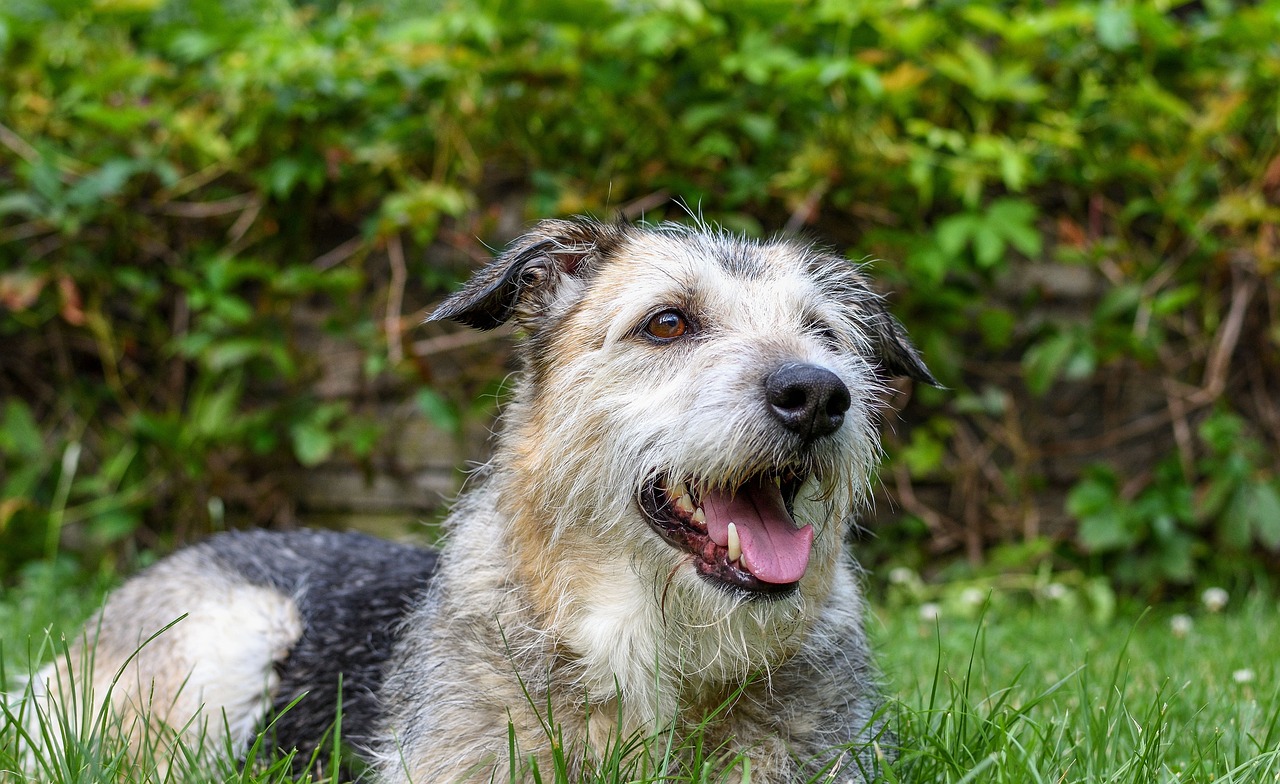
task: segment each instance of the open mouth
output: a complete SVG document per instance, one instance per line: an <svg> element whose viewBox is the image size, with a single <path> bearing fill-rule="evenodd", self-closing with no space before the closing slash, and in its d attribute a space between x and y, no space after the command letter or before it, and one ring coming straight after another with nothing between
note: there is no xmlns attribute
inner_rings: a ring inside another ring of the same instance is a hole
<svg viewBox="0 0 1280 784"><path fill-rule="evenodd" d="M647 483L640 495L640 506L655 531L669 544L692 555L696 571L710 582L761 597L781 597L795 590L808 565L814 533L812 526L797 527L792 515L795 496L807 477L785 470L756 475L733 489L713 488L700 489L697 482L658 477Z"/></svg>

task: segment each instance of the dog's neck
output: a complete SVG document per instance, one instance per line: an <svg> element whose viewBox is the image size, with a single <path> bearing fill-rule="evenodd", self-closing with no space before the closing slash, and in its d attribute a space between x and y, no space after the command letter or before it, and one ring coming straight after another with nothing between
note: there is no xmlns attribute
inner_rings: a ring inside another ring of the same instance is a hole
<svg viewBox="0 0 1280 784"><path fill-rule="evenodd" d="M463 527L452 534L494 556L513 559L510 571L492 570L493 576L516 574L515 585L507 585L503 634L510 649L521 653L512 659L527 683L561 682L551 693L576 695L594 706L595 714L621 719L625 733L661 728L732 698L747 683L759 679L767 689L768 672L793 655L807 636L830 588L831 566L819 565L803 594L787 602L744 602L739 598L706 590L705 586L670 580L665 566L660 574L646 567L667 546L641 530L604 543L590 533L599 527L553 517L565 511L529 492L533 479L498 467L471 501L483 496L487 514L465 513ZM466 559L469 568L475 568L476 560Z"/></svg>

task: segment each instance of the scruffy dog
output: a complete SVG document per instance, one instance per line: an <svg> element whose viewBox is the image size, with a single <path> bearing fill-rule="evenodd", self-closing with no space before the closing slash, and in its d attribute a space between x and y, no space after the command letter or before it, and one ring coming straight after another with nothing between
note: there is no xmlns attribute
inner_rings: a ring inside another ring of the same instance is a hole
<svg viewBox="0 0 1280 784"><path fill-rule="evenodd" d="M522 780L536 766L549 778L561 751L575 781L611 755L657 755L648 769L687 770L695 736L705 759L749 772L752 783L865 780L887 745L864 634L857 571L843 543L877 462L876 401L888 376L934 381L898 324L852 263L791 239L755 242L704 227L608 225L584 219L540 222L432 315L487 330L513 319L523 333L521 367L492 463L449 516L447 545L437 554L356 535L314 532L224 534L175 554L124 584L86 626L87 641L33 679L20 706L35 739L70 698L77 660L89 661L89 705L108 700L128 738L181 735L241 750L274 717L272 740L283 748L313 748L338 715L339 678L343 737L365 753L379 781L425 784ZM663 738L647 753L636 738Z"/></svg>

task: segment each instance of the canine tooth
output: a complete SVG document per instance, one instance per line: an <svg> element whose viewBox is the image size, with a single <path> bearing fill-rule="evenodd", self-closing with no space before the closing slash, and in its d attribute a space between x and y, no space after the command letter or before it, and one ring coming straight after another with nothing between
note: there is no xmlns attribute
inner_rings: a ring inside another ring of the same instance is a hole
<svg viewBox="0 0 1280 784"><path fill-rule="evenodd" d="M677 499L689 495L687 487L685 483L682 481L677 483L674 487L669 488L669 492L672 497Z"/></svg>
<svg viewBox="0 0 1280 784"><path fill-rule="evenodd" d="M701 507L694 509L691 520L696 524L701 525L706 525L706 517L703 509Z"/></svg>
<svg viewBox="0 0 1280 784"><path fill-rule="evenodd" d="M738 561L741 556L741 546L739 537L735 523L729 522L727 528L727 538L728 560L731 562Z"/></svg>
<svg viewBox="0 0 1280 784"><path fill-rule="evenodd" d="M678 511L683 514L691 514L695 510L695 506L690 496L686 493L677 497L675 501L675 506Z"/></svg>

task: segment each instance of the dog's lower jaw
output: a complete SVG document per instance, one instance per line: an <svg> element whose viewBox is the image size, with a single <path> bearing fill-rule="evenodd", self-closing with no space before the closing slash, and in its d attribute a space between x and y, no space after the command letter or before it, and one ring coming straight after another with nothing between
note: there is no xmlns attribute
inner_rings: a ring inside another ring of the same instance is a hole
<svg viewBox="0 0 1280 784"><path fill-rule="evenodd" d="M504 538L515 543L519 584L546 639L556 642L558 663L574 677L577 692L598 703L618 697L648 715L627 727L662 725L674 718L674 706L707 693L731 692L753 675L778 667L799 648L816 619L814 614L828 599L840 553L833 525L814 546L809 570L792 591L763 600L755 594L733 591L705 579L689 554L658 537L638 509L610 510L584 515L580 506L573 521L547 520L542 507L527 505L504 508L507 529ZM556 537L546 537L547 529L559 532ZM512 498L498 488L499 497Z"/></svg>

